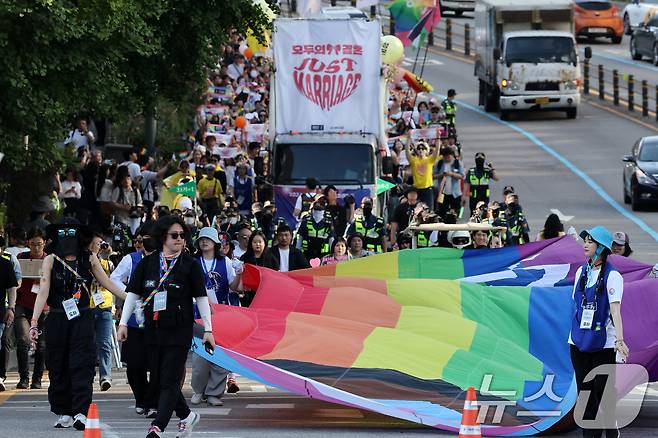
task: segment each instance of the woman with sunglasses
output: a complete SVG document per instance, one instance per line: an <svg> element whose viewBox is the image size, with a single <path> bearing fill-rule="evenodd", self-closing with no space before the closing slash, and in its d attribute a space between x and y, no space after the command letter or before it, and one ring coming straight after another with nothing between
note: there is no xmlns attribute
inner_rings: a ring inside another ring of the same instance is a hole
<svg viewBox="0 0 658 438"><path fill-rule="evenodd" d="M119 342L128 338L128 321L135 309L137 301L141 299L144 316L146 353L149 359L152 385L159 390L157 415L151 424L146 438L158 438L162 436L174 412L181 419L178 424L178 436L188 436L199 421L200 415L190 410L182 394L180 383L184 376L186 359L193 338L194 315L193 299L195 299L204 326L203 343L210 352L215 345L213 337L209 303L204 280L204 274L200 264L190 255L184 251L186 238L189 232L181 217L170 214L158 220L155 224L152 236L158 244L158 250L142 259L132 276L126 290L128 292L117 334Z"/></svg>
<svg viewBox="0 0 658 438"><path fill-rule="evenodd" d="M96 357L96 348L94 326L94 313L90 307L93 302L97 307L104 302L101 294L91 294L93 279L120 299L125 299L126 295L109 279L96 256L92 255L88 248L89 241L86 226L68 223L51 225L46 228L47 237L53 241L53 250L44 258L39 288L35 302L29 331L32 342L37 342L40 335L39 323L45 304L51 308L45 322L46 335L45 348L45 360L48 368L50 384L48 394L51 411L59 416L54 428L68 428L72 426L78 430L84 430L86 425L86 414L92 399Z"/></svg>
<svg viewBox="0 0 658 438"><path fill-rule="evenodd" d="M600 374L587 381L586 376L594 369L602 365L613 365L616 361L616 355L621 362L625 362L630 350L624 340L624 330L621 313L621 304L623 293L624 281L621 275L608 260L611 251L613 236L606 228L598 226L581 232L580 236L584 241L584 253L588 260L585 265L576 272L573 296L575 310L569 340L572 361L578 392L590 393L579 395L587 398L587 403L581 420L603 420L598 429L583 429L583 437L601 437L604 429L608 438L619 436L616 428L615 409L616 397L604 397L604 394L615 394L614 375L607 376ZM612 391L605 391L606 385L611 385Z"/></svg>

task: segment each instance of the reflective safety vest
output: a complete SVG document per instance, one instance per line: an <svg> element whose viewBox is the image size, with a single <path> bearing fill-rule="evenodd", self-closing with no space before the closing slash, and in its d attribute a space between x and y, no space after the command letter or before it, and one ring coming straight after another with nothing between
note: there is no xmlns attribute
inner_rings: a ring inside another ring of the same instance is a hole
<svg viewBox="0 0 658 438"><path fill-rule="evenodd" d="M364 236L364 246L367 251L381 253L383 250L381 243L381 236L379 231L384 227L384 222L382 218L376 217L374 224L368 228L364 218L357 218L354 223L355 227L355 232Z"/></svg>
<svg viewBox="0 0 658 438"><path fill-rule="evenodd" d="M474 200L483 201L488 201L490 196L490 189L489 185L491 180L491 174L489 170L485 169L484 168L482 176L479 179L476 174L476 167L470 168L468 173L469 177L468 182L471 188L470 193L470 198Z"/></svg>
<svg viewBox="0 0 658 438"><path fill-rule="evenodd" d="M311 206L315 199L315 194L313 193L303 193L302 195L301 193L302 200L301 209L301 213L307 212L309 211Z"/></svg>
<svg viewBox="0 0 658 438"><path fill-rule="evenodd" d="M515 217L509 218L506 215L505 211L501 211L499 215L498 221L498 226L506 226L508 231L504 237L503 242L505 245L510 244L522 244L527 243L524 238L524 227L525 219L523 211L519 211ZM513 242L509 242L510 239ZM509 220L514 219L516 220Z"/></svg>
<svg viewBox="0 0 658 438"><path fill-rule="evenodd" d="M305 252L311 249L319 250L324 255L329 254L330 250L329 243L329 239L331 232L331 226L327 221L323 220L317 224L308 216L301 225L306 231L306 236L302 235L302 251Z"/></svg>
<svg viewBox="0 0 658 438"><path fill-rule="evenodd" d="M446 115L446 117L442 124L449 125L453 125L454 127L455 121L457 108L456 103L448 99L444 99L441 105Z"/></svg>
<svg viewBox="0 0 658 438"><path fill-rule="evenodd" d="M431 232L426 232L420 231L416 236L416 244L418 248L430 247L434 245L433 244L430 239L431 235Z"/></svg>

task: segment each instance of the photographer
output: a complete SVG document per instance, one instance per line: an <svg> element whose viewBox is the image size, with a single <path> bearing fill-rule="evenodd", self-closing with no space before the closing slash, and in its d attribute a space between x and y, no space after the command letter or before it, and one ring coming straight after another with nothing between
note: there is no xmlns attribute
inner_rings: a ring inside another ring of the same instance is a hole
<svg viewBox="0 0 658 438"><path fill-rule="evenodd" d="M489 203L490 197L490 184L491 180L498 181L499 179L490 161L485 165L486 155L482 152L475 153L475 165L469 169L465 177L464 192L463 196L464 200L468 199L471 217L475 214L475 209L479 202Z"/></svg>
<svg viewBox="0 0 658 438"><path fill-rule="evenodd" d="M141 215L137 208L142 206L142 200L141 195L137 187L133 185L132 179L129 173L128 167L124 166L120 166L117 170L114 183L114 188L112 192L111 200L115 209L114 213L116 222L117 221L131 227L132 232L137 229L141 220Z"/></svg>

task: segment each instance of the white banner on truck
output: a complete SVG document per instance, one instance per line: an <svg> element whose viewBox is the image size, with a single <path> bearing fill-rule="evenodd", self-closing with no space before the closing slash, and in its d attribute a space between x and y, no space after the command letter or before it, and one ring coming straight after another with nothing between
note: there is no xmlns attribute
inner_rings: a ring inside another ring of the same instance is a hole
<svg viewBox="0 0 658 438"><path fill-rule="evenodd" d="M273 42L276 71L275 88L276 133L303 132L361 132L378 133L380 120L379 108L380 54L380 26L377 21L353 20L293 20L279 19L275 21Z"/></svg>

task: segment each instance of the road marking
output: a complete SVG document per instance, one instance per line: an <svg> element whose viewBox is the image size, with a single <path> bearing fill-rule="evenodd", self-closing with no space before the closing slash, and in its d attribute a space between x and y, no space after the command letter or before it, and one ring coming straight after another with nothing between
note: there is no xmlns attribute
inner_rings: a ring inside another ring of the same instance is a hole
<svg viewBox="0 0 658 438"><path fill-rule="evenodd" d="M477 113L509 128L521 134L537 146L556 159L568 169L582 180L596 193L614 209L623 216L635 223L641 229L651 236L658 243L658 232L652 228L638 216L632 213L627 210L607 193L597 182L565 157L543 142L532 133L510 122L500 120L499 118L465 102L457 101L457 103L465 108ZM430 93L444 100L446 96L436 93Z"/></svg>
<svg viewBox="0 0 658 438"><path fill-rule="evenodd" d="M296 404L292 403L261 403L259 404L247 404L245 407L249 409L294 409Z"/></svg>
<svg viewBox="0 0 658 438"><path fill-rule="evenodd" d="M558 216L559 220L563 222L568 222L574 218L576 216L569 216L565 215L558 209L551 209L550 211Z"/></svg>
<svg viewBox="0 0 658 438"><path fill-rule="evenodd" d="M638 119L621 111L592 101L588 99L585 99L585 102L597 108L602 109L611 113L615 115L636 123L653 131L658 132L658 127L655 126ZM608 100L607 95L605 100ZM598 94L599 93L593 93Z"/></svg>

